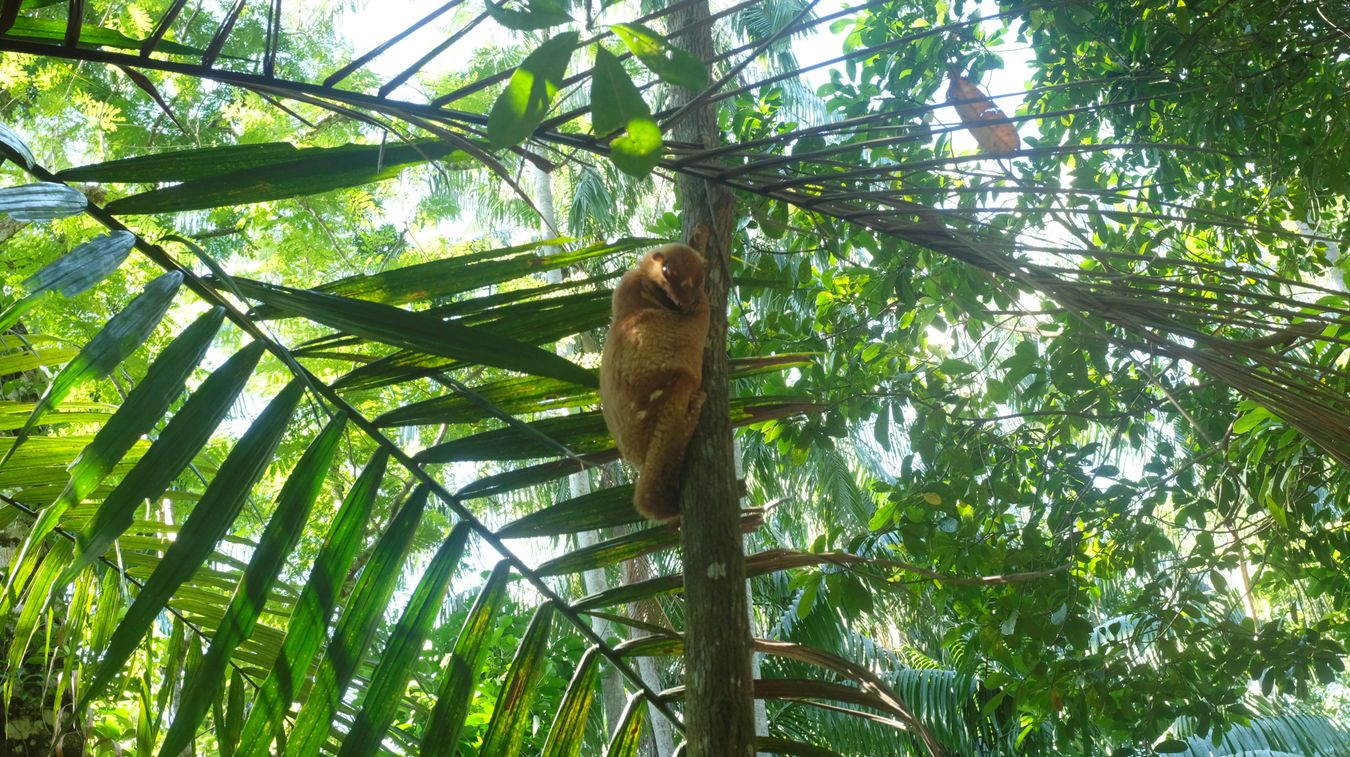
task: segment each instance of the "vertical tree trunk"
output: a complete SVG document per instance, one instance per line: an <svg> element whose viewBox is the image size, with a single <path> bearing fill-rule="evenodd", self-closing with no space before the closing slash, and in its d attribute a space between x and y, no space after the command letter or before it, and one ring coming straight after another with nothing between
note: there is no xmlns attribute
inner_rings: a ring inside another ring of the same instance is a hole
<svg viewBox="0 0 1350 757"><path fill-rule="evenodd" d="M754 707L744 562L729 413L726 338L732 220L729 194L702 180L681 175L678 186L682 202L684 238L691 240L700 224L711 230L706 248L711 325L704 353L703 388L708 396L686 457L681 500L686 612L686 678L685 723L689 757L749 757L755 753ZM704 61L713 59L710 26L690 27L709 16L706 2L695 1L670 14L670 30L692 29L674 41ZM714 148L719 142L715 107L707 104L691 109L676 123L672 137L678 141ZM687 103L693 94L679 89L675 97Z"/></svg>

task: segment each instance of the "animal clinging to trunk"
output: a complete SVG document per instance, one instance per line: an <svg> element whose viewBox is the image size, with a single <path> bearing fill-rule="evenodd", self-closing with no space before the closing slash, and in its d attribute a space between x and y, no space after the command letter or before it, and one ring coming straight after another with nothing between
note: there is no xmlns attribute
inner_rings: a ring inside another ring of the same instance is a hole
<svg viewBox="0 0 1350 757"><path fill-rule="evenodd" d="M634 501L636 509L649 520L665 520L679 514L680 477L686 449L697 424L705 393L701 390L703 350L709 327L709 304L704 290L705 262L701 254L689 245L669 244L652 251L623 276L614 293L612 324L604 345L600 378L600 392L603 416L622 456L640 470Z"/></svg>

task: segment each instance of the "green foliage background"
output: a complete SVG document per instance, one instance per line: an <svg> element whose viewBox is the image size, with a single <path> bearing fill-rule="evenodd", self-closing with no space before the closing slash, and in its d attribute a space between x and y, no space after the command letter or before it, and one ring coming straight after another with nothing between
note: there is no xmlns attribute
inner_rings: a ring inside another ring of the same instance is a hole
<svg viewBox="0 0 1350 757"><path fill-rule="evenodd" d="M765 705L766 748L783 753L921 753L917 725L953 754L1346 753L1347 459L1347 126L1339 107L1350 72L1350 15L1319 3L893 2L842 10L777 0L739 5L714 27L725 56L705 67L685 54L657 8L636 4L464 3L425 24L439 39L471 24L485 27L398 90L368 67L324 82L358 54L329 21L381 11L375 4L248 4L226 29L231 4L208 4L173 18L164 48L132 60L174 3L128 0L71 4L27 1L0 28L0 122L10 129L0 192L38 180L70 182L91 210L43 222L0 216L4 304L27 307L0 342L0 424L11 441L0 469L0 525L4 525L6 749L36 753L80 742L88 751L266 753L279 729L296 750L429 752L451 704L465 715L446 753L664 753L665 712L635 708L637 741L611 740L626 694L682 684L676 544L664 528L637 530L589 380L608 313L608 288L641 248L678 234L680 205L669 176L693 171L731 187L739 202L729 347L747 507L766 509L747 536L756 636L796 646L762 657L758 675L780 687ZM260 339L270 347L202 448L158 491L136 492L133 522L109 532L117 548L77 558L118 487L227 358ZM90 489L58 509L75 461L95 459L105 429L172 340L218 301L234 308L163 419L149 416ZM79 353L151 282L176 265L189 274L162 322L106 374L79 371ZM323 585L330 598L289 715L249 724L256 694L294 630L300 596ZM144 243L95 287L38 296L31 275L121 222ZM1023 143L1010 155L982 154L945 103L951 70L984 85ZM667 87L706 88L728 148L711 152L652 140L673 116ZM516 560L473 669L454 668L491 569L504 556ZM328 536L338 510L377 450L393 454L360 528L344 540ZM276 570L249 575L289 494L310 486L316 495ZM274 433L276 449L259 454L256 483L216 476L252 434ZM307 473L296 464L341 409L348 414L332 462ZM353 680L339 682L331 714L312 693L350 639ZM142 605L148 632L122 645L117 629L148 580L168 593ZM468 544L434 588L429 565L458 523ZM269 422L262 409L287 386L306 387L297 410ZM221 625L253 614L206 682ZM197 567L167 586L153 577L198 542ZM335 576L310 572L334 542L352 554ZM50 413L33 413L62 375L76 382ZM61 46L72 6L81 14L80 46ZM190 723L183 702L199 685L212 689ZM798 59L812 46L841 57L820 68ZM526 630L540 605L560 613L533 635ZM429 616L399 622L425 593ZM376 680L403 698L366 697ZM572 674L595 659L600 681ZM38 538L44 510L57 532Z"/></svg>

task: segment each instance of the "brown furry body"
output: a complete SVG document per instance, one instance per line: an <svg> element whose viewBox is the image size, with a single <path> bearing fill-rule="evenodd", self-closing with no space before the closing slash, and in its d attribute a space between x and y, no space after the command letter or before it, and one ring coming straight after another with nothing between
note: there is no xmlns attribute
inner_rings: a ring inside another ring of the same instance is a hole
<svg viewBox="0 0 1350 757"><path fill-rule="evenodd" d="M613 321L604 346L600 379L602 414L622 456L641 471L633 504L648 519L663 520L679 515L678 494L685 451L696 426L705 395L701 389L702 355L709 327L709 305L703 286L706 264L696 249L675 243L654 250L623 276L613 295Z"/></svg>

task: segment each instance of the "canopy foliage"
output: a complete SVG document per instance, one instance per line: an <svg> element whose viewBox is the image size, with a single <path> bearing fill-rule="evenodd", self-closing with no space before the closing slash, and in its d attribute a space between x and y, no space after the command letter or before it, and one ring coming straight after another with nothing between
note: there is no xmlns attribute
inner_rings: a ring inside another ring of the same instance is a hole
<svg viewBox="0 0 1350 757"><path fill-rule="evenodd" d="M1350 305L1343 285L1350 231L1350 128L1339 107L1350 77L1350 18L1323 4L914 0L844 4L765 0L713 5L714 59L692 56L662 4L487 0L425 7L386 30L384 3L3 2L0 6L0 285L0 521L5 533L3 681L7 750L265 753L662 754L680 741L684 604L672 528L636 523L628 480L598 415L594 376L613 283L643 248L678 237L683 203L671 178L696 175L737 198L728 344L763 725L761 749L776 753L1347 754L1345 649L1350 640L1350 392ZM698 107L716 107L723 147L678 142L672 128Z"/></svg>

